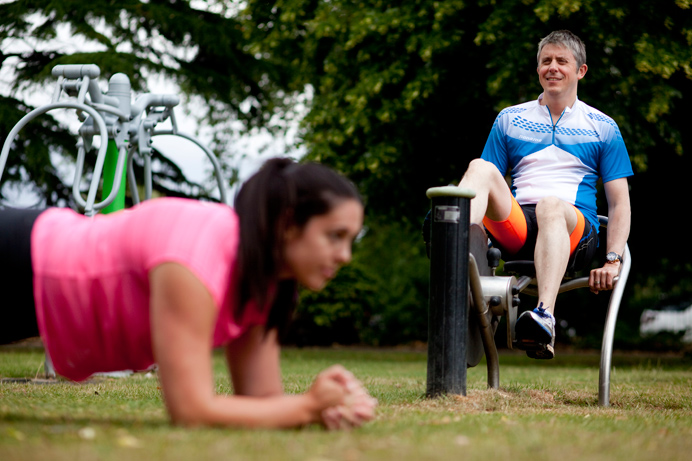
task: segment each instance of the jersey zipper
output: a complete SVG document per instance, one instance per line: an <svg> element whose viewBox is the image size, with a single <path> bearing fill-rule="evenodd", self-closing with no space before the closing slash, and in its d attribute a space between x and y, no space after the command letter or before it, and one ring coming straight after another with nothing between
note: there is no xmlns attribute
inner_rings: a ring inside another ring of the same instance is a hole
<svg viewBox="0 0 692 461"><path fill-rule="evenodd" d="M555 139L555 133L557 125L565 113L566 109L567 108L563 109L563 110L560 116L557 121L553 124L552 112L550 110L549 106L545 105L548 110L551 123L552 127L552 144L556 146Z"/></svg>

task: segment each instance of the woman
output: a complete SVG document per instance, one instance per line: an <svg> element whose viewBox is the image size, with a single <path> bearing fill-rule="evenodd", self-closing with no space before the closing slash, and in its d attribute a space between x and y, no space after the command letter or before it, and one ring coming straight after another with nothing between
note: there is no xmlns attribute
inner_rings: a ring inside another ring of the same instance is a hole
<svg viewBox="0 0 692 461"><path fill-rule="evenodd" d="M321 372L304 395L284 395L281 384L278 337L290 319L296 300L296 284L319 291L351 257L351 243L362 227L363 207L354 185L333 171L317 164L298 164L286 159L272 159L241 187L234 210L224 205L172 198L156 199L118 213L87 218L62 207L44 211L0 210L0 276L1 292L17 294L3 315L12 317L0 327L0 343L40 334L58 374L74 380L84 380L93 373L127 369L143 370L156 363L166 405L173 422L187 425L223 425L253 427L288 427L317 422L331 428L358 426L373 417L374 402L353 375L338 365ZM224 344L235 396L214 395L211 350Z"/></svg>

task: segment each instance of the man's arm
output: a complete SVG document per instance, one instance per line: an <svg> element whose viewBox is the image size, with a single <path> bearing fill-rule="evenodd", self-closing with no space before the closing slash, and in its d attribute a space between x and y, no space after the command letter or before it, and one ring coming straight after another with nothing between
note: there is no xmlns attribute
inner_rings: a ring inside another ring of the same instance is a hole
<svg viewBox="0 0 692 461"><path fill-rule="evenodd" d="M631 221L631 212L629 192L627 178L621 178L604 183L604 187L608 204L607 252L614 252L622 256L629 236ZM619 274L621 262L605 263L603 267L591 271L589 283L592 292L597 293L602 290L609 290L613 288L615 278Z"/></svg>

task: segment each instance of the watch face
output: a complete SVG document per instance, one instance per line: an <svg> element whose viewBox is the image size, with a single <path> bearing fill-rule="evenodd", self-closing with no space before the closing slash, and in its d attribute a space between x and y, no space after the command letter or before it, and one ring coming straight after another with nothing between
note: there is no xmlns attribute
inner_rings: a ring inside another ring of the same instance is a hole
<svg viewBox="0 0 692 461"><path fill-rule="evenodd" d="M611 252L606 255L607 260L610 262L618 261L620 259L618 254L613 252Z"/></svg>

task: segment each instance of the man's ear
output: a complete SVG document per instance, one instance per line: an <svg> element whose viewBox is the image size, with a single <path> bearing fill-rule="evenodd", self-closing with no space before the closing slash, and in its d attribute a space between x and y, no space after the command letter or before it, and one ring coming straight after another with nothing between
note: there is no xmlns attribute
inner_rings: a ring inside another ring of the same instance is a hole
<svg viewBox="0 0 692 461"><path fill-rule="evenodd" d="M578 79L579 79L583 78L586 74L588 69L588 65L584 64L578 69L577 74Z"/></svg>

